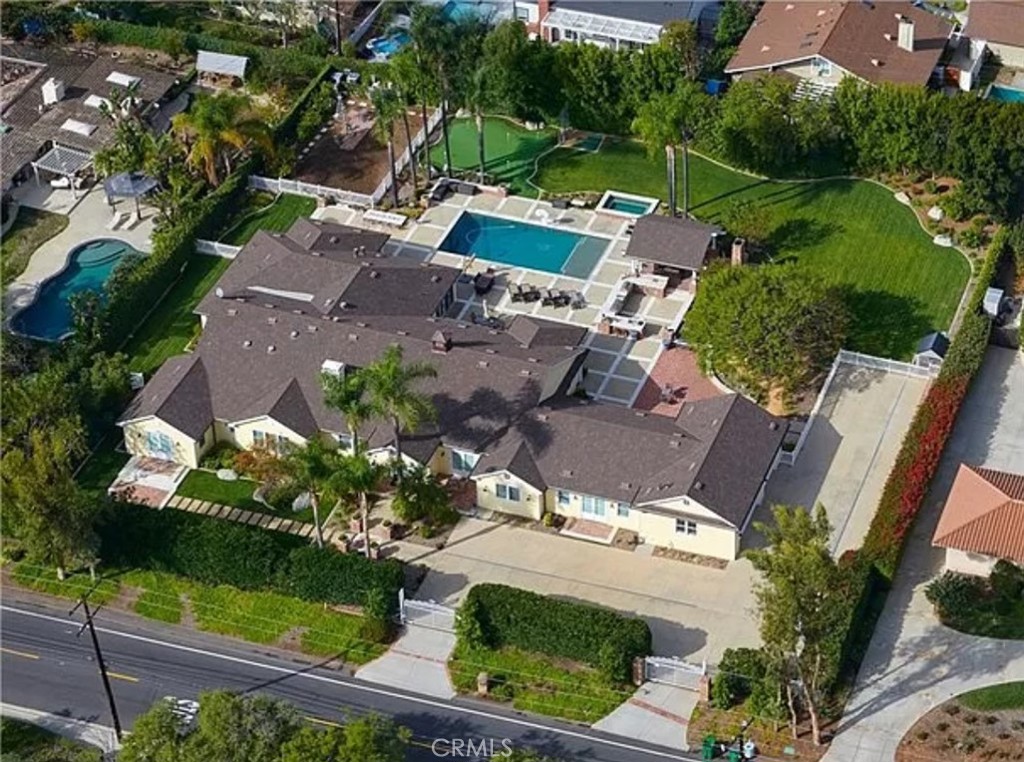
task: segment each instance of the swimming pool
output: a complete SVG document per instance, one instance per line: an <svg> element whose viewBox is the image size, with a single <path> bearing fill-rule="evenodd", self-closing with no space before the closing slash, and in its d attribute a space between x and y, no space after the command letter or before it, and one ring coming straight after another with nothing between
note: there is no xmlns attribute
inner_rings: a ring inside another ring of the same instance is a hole
<svg viewBox="0 0 1024 762"><path fill-rule="evenodd" d="M98 239L72 249L66 267L41 285L33 302L15 314L11 321L11 327L15 332L31 337L48 341L58 341L69 334L72 322L70 299L74 294L89 290L101 292L107 280L117 265L129 256L143 256L140 252L123 241L112 239Z"/></svg>
<svg viewBox="0 0 1024 762"><path fill-rule="evenodd" d="M988 94L988 98L994 100L1002 102L1024 103L1024 90L1002 85L992 85Z"/></svg>
<svg viewBox="0 0 1024 762"><path fill-rule="evenodd" d="M613 191L606 191L597 205L596 210L628 217L637 217L653 213L657 208L659 202L657 198L639 196Z"/></svg>
<svg viewBox="0 0 1024 762"><path fill-rule="evenodd" d="M445 18L452 21L458 21L473 18L489 22L497 22L500 12L500 3L490 0L449 0L443 7L442 11Z"/></svg>
<svg viewBox="0 0 1024 762"><path fill-rule="evenodd" d="M546 226L537 225L468 211L464 211L440 245L441 250L467 256L475 256L483 260L586 279L607 248L610 240Z"/></svg>
<svg viewBox="0 0 1024 762"><path fill-rule="evenodd" d="M374 38L368 41L366 47L377 56L384 59L388 59L396 53L409 42L411 38L409 33L402 29L387 36Z"/></svg>

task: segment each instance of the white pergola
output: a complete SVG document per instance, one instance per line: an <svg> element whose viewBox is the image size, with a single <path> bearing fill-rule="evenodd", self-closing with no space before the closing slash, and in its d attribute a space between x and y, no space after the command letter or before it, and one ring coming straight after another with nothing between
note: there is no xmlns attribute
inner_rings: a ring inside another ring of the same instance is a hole
<svg viewBox="0 0 1024 762"><path fill-rule="evenodd" d="M557 8L548 14L544 22L545 27L555 27L565 31L572 31L584 36L601 37L619 41L624 41L647 45L657 42L660 36L661 27L653 24L609 17L565 8Z"/></svg>
<svg viewBox="0 0 1024 762"><path fill-rule="evenodd" d="M77 173L92 165L92 155L85 151L56 144L41 157L31 162L37 185L40 184L39 172L41 170L67 178L73 197L77 199L75 180Z"/></svg>
<svg viewBox="0 0 1024 762"><path fill-rule="evenodd" d="M196 70L201 74L214 74L235 77L244 81L248 61L248 57L217 53L210 51L201 50L197 52Z"/></svg>

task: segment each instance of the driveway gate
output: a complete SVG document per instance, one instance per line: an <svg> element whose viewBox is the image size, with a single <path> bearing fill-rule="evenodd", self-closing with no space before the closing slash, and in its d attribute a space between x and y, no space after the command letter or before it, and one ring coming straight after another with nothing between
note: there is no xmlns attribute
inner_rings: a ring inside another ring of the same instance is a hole
<svg viewBox="0 0 1024 762"><path fill-rule="evenodd" d="M644 677L648 681L670 685L696 691L699 687L701 677L707 674L707 663L694 664L675 658L651 656L644 659Z"/></svg>
<svg viewBox="0 0 1024 762"><path fill-rule="evenodd" d="M455 629L455 621L456 609L431 601L418 601L406 598L403 588L399 590L399 612L400 620L403 625L412 625L425 627L453 633Z"/></svg>

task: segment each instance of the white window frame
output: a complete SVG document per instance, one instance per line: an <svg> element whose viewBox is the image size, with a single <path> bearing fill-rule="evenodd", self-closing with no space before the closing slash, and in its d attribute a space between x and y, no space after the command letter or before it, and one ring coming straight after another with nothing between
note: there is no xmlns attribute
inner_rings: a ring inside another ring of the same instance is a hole
<svg viewBox="0 0 1024 762"><path fill-rule="evenodd" d="M698 524L690 519L678 518L675 521L675 532L678 534L683 534L689 536L696 536L698 533Z"/></svg>
<svg viewBox="0 0 1024 762"><path fill-rule="evenodd" d="M353 439L351 435L346 433L335 434L335 441L340 449L351 450L353 446Z"/></svg>
<svg viewBox="0 0 1024 762"><path fill-rule="evenodd" d="M474 469L480 457L479 454L463 450L451 449L451 469L454 475L465 476L471 473Z"/></svg>
<svg viewBox="0 0 1024 762"><path fill-rule="evenodd" d="M557 490L556 495L556 501L557 505L562 506L569 506L571 503L571 496L569 492L562 490Z"/></svg>
<svg viewBox="0 0 1024 762"><path fill-rule="evenodd" d="M512 502L521 502L522 496L520 488L517 486L509 484L500 483L496 485L495 492L496 496L500 499Z"/></svg>
<svg viewBox="0 0 1024 762"><path fill-rule="evenodd" d="M607 505L604 498L584 495L582 499L581 514L586 516L605 517Z"/></svg>
<svg viewBox="0 0 1024 762"><path fill-rule="evenodd" d="M616 512L617 517L622 518L628 518L630 514L630 508L628 504L619 502L617 505Z"/></svg>
<svg viewBox="0 0 1024 762"><path fill-rule="evenodd" d="M816 57L813 62L813 67L817 76L826 77L831 77L833 72L832 62L827 59L820 57Z"/></svg>

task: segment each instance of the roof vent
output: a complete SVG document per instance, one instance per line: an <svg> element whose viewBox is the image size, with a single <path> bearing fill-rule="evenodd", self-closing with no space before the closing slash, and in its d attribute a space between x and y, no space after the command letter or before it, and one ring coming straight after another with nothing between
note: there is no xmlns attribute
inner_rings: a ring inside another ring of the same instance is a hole
<svg viewBox="0 0 1024 762"><path fill-rule="evenodd" d="M331 316L330 319L333 322L338 323L342 321L342 318L338 316ZM328 316L324 316L325 320Z"/></svg>
<svg viewBox="0 0 1024 762"><path fill-rule="evenodd" d="M542 413L537 415L537 420L542 421L540 422L545 422L547 421L549 417L547 414Z"/></svg>
<svg viewBox="0 0 1024 762"><path fill-rule="evenodd" d="M688 470L692 471L696 466L697 465L696 461L691 461L689 465L689 466Z"/></svg>
<svg viewBox="0 0 1024 762"><path fill-rule="evenodd" d="M776 431L777 430L779 426L777 421L771 421L769 425L769 429L772 431Z"/></svg>
<svg viewBox="0 0 1024 762"><path fill-rule="evenodd" d="M368 327L366 323L364 322L358 322L356 323L357 327L364 328Z"/></svg>
<svg viewBox="0 0 1024 762"><path fill-rule="evenodd" d="M530 371L526 369L522 369L521 371L520 369L519 375L524 377L528 377L532 375L531 371Z"/></svg>
<svg viewBox="0 0 1024 762"><path fill-rule="evenodd" d="M409 336L408 331L400 329L398 331L397 329L397 334L401 336Z"/></svg>
<svg viewBox="0 0 1024 762"><path fill-rule="evenodd" d="M703 482L698 480L694 482L694 488L697 490L703 490L705 486Z"/></svg>
<svg viewBox="0 0 1024 762"><path fill-rule="evenodd" d="M339 309L346 309L349 307L349 303L346 301L340 301L337 305Z"/></svg>
<svg viewBox="0 0 1024 762"><path fill-rule="evenodd" d="M499 333L500 332L494 329L489 329L488 332L491 335L498 335Z"/></svg>
<svg viewBox="0 0 1024 762"><path fill-rule="evenodd" d="M426 320L427 322L432 323L436 322L436 318L432 316L431 317L427 317Z"/></svg>
<svg viewBox="0 0 1024 762"><path fill-rule="evenodd" d="M674 449L678 449L680 447L680 443L677 439L673 439L669 441L669 446Z"/></svg>
<svg viewBox="0 0 1024 762"><path fill-rule="evenodd" d="M766 45L761 46L761 52L767 52L771 50L770 46Z"/></svg>
<svg viewBox="0 0 1024 762"><path fill-rule="evenodd" d="M332 375L339 378L344 376L345 370L345 364L339 361L330 359L325 359L321 365L321 373Z"/></svg>
<svg viewBox="0 0 1024 762"><path fill-rule="evenodd" d="M224 298L225 294L224 290L219 285L215 290L215 296L218 298Z"/></svg>
<svg viewBox="0 0 1024 762"><path fill-rule="evenodd" d="M647 412L640 411L636 411L635 415L640 418L645 418L647 414L645 413Z"/></svg>
<svg viewBox="0 0 1024 762"><path fill-rule="evenodd" d="M871 64L876 67L880 67L882 66L882 62L878 59L876 58L872 58L871 60Z"/></svg>
<svg viewBox="0 0 1024 762"><path fill-rule="evenodd" d="M333 235L329 237L329 239L330 243L335 244L339 243L339 238L335 235Z"/></svg>
<svg viewBox="0 0 1024 762"><path fill-rule="evenodd" d="M264 307L268 309L275 309L275 305L271 303L264 303Z"/></svg>
<svg viewBox="0 0 1024 762"><path fill-rule="evenodd" d="M488 363L486 360L482 360L478 362L478 367L482 368L486 368L488 367Z"/></svg>
<svg viewBox="0 0 1024 762"><path fill-rule="evenodd" d="M277 323L277 318L273 316L272 316L268 318L267 322L272 325Z"/></svg>
<svg viewBox="0 0 1024 762"><path fill-rule="evenodd" d="M498 353L497 352L496 350L492 348L486 348L485 351L488 354L494 355Z"/></svg>
<svg viewBox="0 0 1024 762"><path fill-rule="evenodd" d="M440 353L447 353L452 347L452 338L447 332L439 330L434 332L431 338L431 347L433 352ZM486 367L486 363L483 363L482 367Z"/></svg>
<svg viewBox="0 0 1024 762"><path fill-rule="evenodd" d="M276 351L276 349L275 345L268 345L267 350L268 354L272 353Z"/></svg>
<svg viewBox="0 0 1024 762"><path fill-rule="evenodd" d="M358 335L353 333L349 333L351 334L348 334L348 340L351 342L356 342L358 339Z"/></svg>
<svg viewBox="0 0 1024 762"><path fill-rule="evenodd" d="M439 283L441 281L441 277L438 275L435 275L431 276L431 282L435 283Z"/></svg>
<svg viewBox="0 0 1024 762"><path fill-rule="evenodd" d="M565 469L561 471L561 476L564 477L571 477L573 474L572 470L568 469Z"/></svg>
<svg viewBox="0 0 1024 762"><path fill-rule="evenodd" d="M371 271L369 277L372 279L376 279L380 278L380 272L378 271Z"/></svg>
<svg viewBox="0 0 1024 762"><path fill-rule="evenodd" d="M622 489L627 490L632 488L630 483L628 482L621 482L619 486L621 490Z"/></svg>
<svg viewBox="0 0 1024 762"><path fill-rule="evenodd" d="M242 342L243 346L243 347L247 347L247 348L252 346L252 341L250 340L245 340Z"/></svg>
<svg viewBox="0 0 1024 762"><path fill-rule="evenodd" d="M884 33L884 38L888 41L893 41L894 37L891 33Z"/></svg>
<svg viewBox="0 0 1024 762"><path fill-rule="evenodd" d="M227 311L227 315L230 316L236 316L238 312L237 309L231 308L230 307Z"/></svg>
<svg viewBox="0 0 1024 762"><path fill-rule="evenodd" d="M291 339L295 339L299 337L300 333L298 330L292 330L290 334Z"/></svg>
<svg viewBox="0 0 1024 762"><path fill-rule="evenodd" d="M313 333L317 332L318 328L316 325L311 325L307 326L307 328L308 333Z"/></svg>
<svg viewBox="0 0 1024 762"><path fill-rule="evenodd" d="M310 252L311 256L317 257L321 257L322 255L319 251L313 250Z"/></svg>
<svg viewBox="0 0 1024 762"><path fill-rule="evenodd" d="M304 314L303 310L299 309L296 309L292 310L292 313L296 315L302 315Z"/></svg>
<svg viewBox="0 0 1024 762"><path fill-rule="evenodd" d="M531 363L535 363L535 364L540 362L537 358L533 357L529 357L528 356L527 361Z"/></svg>
<svg viewBox="0 0 1024 762"><path fill-rule="evenodd" d="M791 3L786 3L788 4L784 7L786 11L790 11L794 9L795 5Z"/></svg>

